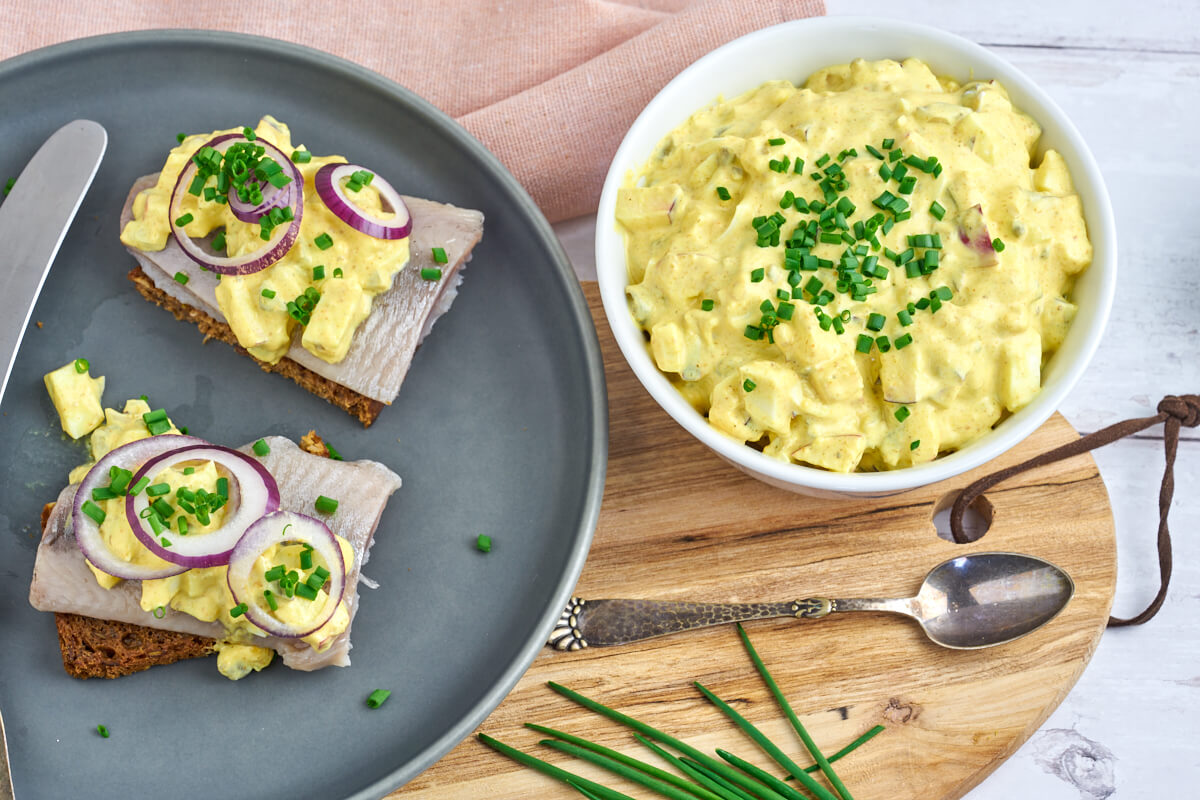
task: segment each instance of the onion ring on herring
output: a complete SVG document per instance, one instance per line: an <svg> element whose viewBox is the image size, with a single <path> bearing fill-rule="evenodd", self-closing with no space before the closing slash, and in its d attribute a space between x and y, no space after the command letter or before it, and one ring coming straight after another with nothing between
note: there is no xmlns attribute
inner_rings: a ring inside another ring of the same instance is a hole
<svg viewBox="0 0 1200 800"><path fill-rule="evenodd" d="M171 532L167 547L140 515L151 505L145 492L126 498L126 519L134 533L145 546L161 558L191 568L219 566L226 564L237 542L248 528L261 517L277 509L279 505L279 491L275 479L257 460L236 450L206 443L200 445L181 447L155 457L144 463L134 476L134 482L145 476L151 477L172 466L191 461L212 461L227 471L231 480L227 515L222 526L211 532L189 536Z"/></svg>
<svg viewBox="0 0 1200 800"><path fill-rule="evenodd" d="M179 574L187 568L171 562L159 567L139 566L126 561L111 551L101 535L100 524L83 510L84 503L92 499L92 490L109 486L111 482L110 469L115 466L134 472L143 464L151 459L184 446L205 445L204 440L194 437L170 434L160 434L132 442L111 450L92 467L77 488L72 507L71 518L75 539L86 559L98 569L115 577L132 580L151 580ZM137 482L131 479L130 486Z"/></svg>
<svg viewBox="0 0 1200 800"><path fill-rule="evenodd" d="M292 209L293 217L283 234L274 243L267 241L259 250L237 257L220 256L208 252L188 236L182 227L175 224L182 214L182 201L199 169L193 158L189 158L172 191L168 216L172 235L186 255L201 266L214 272L229 275L246 275L261 271L280 259L292 248L299 234L303 212L303 176L287 156L265 140L257 139L253 143L262 146L267 154L279 163L283 170L292 179L288 187L292 188L287 207ZM241 134L224 134L207 141L197 152L209 146L221 153L237 142L250 142Z"/></svg>
<svg viewBox="0 0 1200 800"><path fill-rule="evenodd" d="M227 579L231 593L237 602L246 606L245 616L255 625L272 635L283 638L301 638L317 631L331 619L344 595L346 582L346 569L340 546L332 532L323 522L312 517L288 511L279 510L262 517L247 529L230 556ZM263 594L252 587L252 575L260 555L275 544L308 543L323 560L330 573L325 586L328 592L321 612L309 627L298 628L278 619L264 602Z"/></svg>
<svg viewBox="0 0 1200 800"><path fill-rule="evenodd" d="M374 238L392 240L407 238L412 231L412 220L410 212L397 191L384 179L375 174L370 184L392 208L396 216L392 219L381 219L359 208L346 193L341 181L364 169L360 166L349 164L327 164L319 169L314 177L314 185L319 196L332 213L352 228Z"/></svg>

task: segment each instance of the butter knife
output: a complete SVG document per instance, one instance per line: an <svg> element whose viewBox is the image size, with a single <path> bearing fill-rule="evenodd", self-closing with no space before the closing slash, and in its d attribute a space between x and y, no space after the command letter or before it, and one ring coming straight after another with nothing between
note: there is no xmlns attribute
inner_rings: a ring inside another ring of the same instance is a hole
<svg viewBox="0 0 1200 800"><path fill-rule="evenodd" d="M3 718L0 715L0 800L14 800L14 790L12 782L6 740L4 730Z"/></svg>
<svg viewBox="0 0 1200 800"><path fill-rule="evenodd" d="M67 124L51 135L35 154L18 177L0 206L0 242L4 242L4 257L0 264L0 296L5 300L7 312L0 316L0 359L3 365L3 377L0 381L0 399L4 394L15 358L43 283L68 229L96 173L107 147L107 133L100 124L87 120L77 120Z"/></svg>

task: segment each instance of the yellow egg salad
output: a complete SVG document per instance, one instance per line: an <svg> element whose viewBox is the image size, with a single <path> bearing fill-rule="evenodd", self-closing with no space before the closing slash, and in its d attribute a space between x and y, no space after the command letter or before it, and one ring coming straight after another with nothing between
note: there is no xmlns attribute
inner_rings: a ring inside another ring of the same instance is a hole
<svg viewBox="0 0 1200 800"><path fill-rule="evenodd" d="M1031 400L1040 389L1042 366L1063 340L1077 309L1070 299L1074 279L1093 259L1080 202L1063 159L1055 150L1038 151L1040 128L995 81L957 82L913 60L850 63L820 70L800 88L778 80L699 110L661 141L649 161L627 176L617 200L616 218L625 238L630 313L644 330L653 359L688 401L718 430L775 458L842 472L894 469L919 464L972 442Z"/></svg>
<svg viewBox="0 0 1200 800"><path fill-rule="evenodd" d="M298 326L304 328L299 341L307 351L332 364L344 359L357 327L370 314L373 297L391 288L394 277L409 261L409 240L374 238L347 224L326 205L313 183L318 170L328 164L345 164L342 156L319 157L292 143L289 127L267 115L252 129L234 129L184 136L170 153L155 185L139 193L132 206L133 217L121 232L122 243L146 252L162 251L172 233L172 221L192 240L206 239L213 254L234 258L254 253L288 235L295 213L289 208L277 208L257 222L241 221L233 211L228 189L242 170L250 170L250 184L262 184L256 199L263 200L277 181L285 191L287 172L268 154L254 152L255 143L267 142L283 154L302 175L303 197L298 236L289 250L268 267L248 275L219 275L216 296L220 310L242 347L262 361L274 364L287 352ZM385 207L368 171L362 171L341 182L357 209L381 220L394 219L397 211ZM172 218L171 203L177 180L195 156L206 165L197 182L190 184ZM213 156L213 148L203 146L221 135L244 133L247 140ZM175 278L185 283L188 277L182 273Z"/></svg>
<svg viewBox="0 0 1200 800"><path fill-rule="evenodd" d="M126 495L144 492L148 500L170 504L168 534L198 537L222 527L228 507L229 479L222 467L210 460L176 463L130 486L131 472L116 471L109 488L94 491L86 512L99 522L100 536L109 552L128 564L151 568L172 566L149 550L134 533L125 514ZM270 663L274 651L254 644L268 634L246 618L244 605L236 602L227 582L228 565L189 569L173 576L141 581L140 607L160 618L171 608L206 622L220 622L226 634L217 644L219 671L235 680ZM311 546L285 542L264 549L255 563L256 592L269 597L273 617L299 630L313 627L304 623L321 619L331 598L324 592L288 593L262 576L298 577L330 568L313 555ZM105 423L93 432L89 444L92 461L73 469L69 477L72 484L82 480L96 462L117 447L155 435L181 433L162 410L152 411L144 398L127 400L122 411L105 409ZM319 651L329 648L334 638L349 626L349 612L341 600L326 623L300 639ZM122 581L87 561L98 584L109 590ZM343 537L335 537L347 570L354 562L354 548Z"/></svg>

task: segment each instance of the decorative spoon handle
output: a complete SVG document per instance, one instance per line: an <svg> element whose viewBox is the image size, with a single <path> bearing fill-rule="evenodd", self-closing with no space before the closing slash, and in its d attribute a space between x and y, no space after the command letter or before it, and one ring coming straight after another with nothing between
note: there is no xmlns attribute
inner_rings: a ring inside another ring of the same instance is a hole
<svg viewBox="0 0 1200 800"><path fill-rule="evenodd" d="M558 650L577 650L591 646L604 646L624 644L644 639L715 625L776 617L821 618L835 610L836 601L825 598L812 598L787 602L738 604L657 601L624 599L610 599L591 601L573 597L561 616L547 643Z"/></svg>

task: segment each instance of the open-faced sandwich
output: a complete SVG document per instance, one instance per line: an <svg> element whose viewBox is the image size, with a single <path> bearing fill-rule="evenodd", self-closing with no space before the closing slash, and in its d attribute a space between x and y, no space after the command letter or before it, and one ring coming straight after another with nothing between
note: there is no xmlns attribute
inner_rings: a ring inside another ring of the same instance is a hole
<svg viewBox="0 0 1200 800"><path fill-rule="evenodd" d="M266 370L281 373L369 425L396 396L419 343L455 297L465 263L482 235L482 213L400 194L382 177L339 156L319 157L292 143L288 127L267 115L255 127L181 137L159 174L142 177L133 185L121 217L121 239L139 263L128 275L143 296L198 326L205 337L216 337L246 352Z"/></svg>
<svg viewBox="0 0 1200 800"><path fill-rule="evenodd" d="M312 432L298 445L283 437L268 437L235 450L183 434L161 410L152 410L144 398L128 400L122 412L109 408L88 442L93 460L72 470L68 484L43 514L43 534L36 557L29 600L36 609L55 612L64 666L75 677L115 677L176 660L218 652L218 670L233 680L266 666L277 652L285 665L300 670L349 665L350 628L358 606L357 588L379 518L401 479L374 461L345 462ZM80 436L95 417L103 379L91 379L86 362L79 361L47 375L47 385L67 431Z"/></svg>

